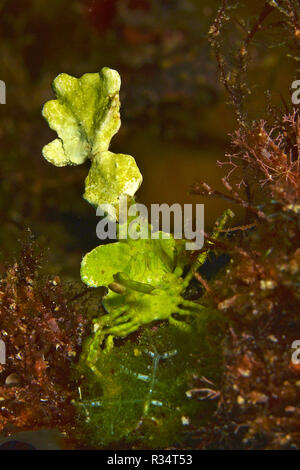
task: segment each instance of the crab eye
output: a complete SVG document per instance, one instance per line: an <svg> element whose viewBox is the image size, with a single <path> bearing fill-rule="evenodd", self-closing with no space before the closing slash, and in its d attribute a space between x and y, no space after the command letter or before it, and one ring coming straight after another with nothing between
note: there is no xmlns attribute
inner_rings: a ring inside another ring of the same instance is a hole
<svg viewBox="0 0 300 470"><path fill-rule="evenodd" d="M126 287L116 282L114 282L108 285L109 289L118 294L122 295L126 293Z"/></svg>
<svg viewBox="0 0 300 470"><path fill-rule="evenodd" d="M115 283L127 287L128 289L147 294L151 294L154 289L152 285L132 280L127 274L122 272L118 272L113 276Z"/></svg>

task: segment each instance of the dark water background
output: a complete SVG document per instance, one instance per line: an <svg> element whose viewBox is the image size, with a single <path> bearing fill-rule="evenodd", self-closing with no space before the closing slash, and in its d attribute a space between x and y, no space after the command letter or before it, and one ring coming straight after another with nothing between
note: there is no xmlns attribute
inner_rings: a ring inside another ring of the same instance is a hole
<svg viewBox="0 0 300 470"><path fill-rule="evenodd" d="M52 98L51 82L61 71L77 76L109 66L118 70L122 77L122 127L118 135L113 139L112 150L133 154L145 178L137 199L149 207L151 203L205 203L206 229L210 229L217 218L228 204L221 201L207 201L202 198L188 195L189 188L195 181L202 179L220 189L220 177L226 173L215 165L217 160L222 160L229 143L228 134L237 127L233 111L226 103L226 96L219 85L215 60L207 39L207 33L220 3L216 0L170 0L163 2L152 0L54 0L50 3L44 0L2 0L0 4L0 79L5 81L7 90L7 104L0 106L0 259L2 272L17 250L23 229L27 227L48 247L49 271L78 278L80 259L85 252L98 244L95 232L97 220L94 211L81 197L88 167L55 169L41 157L41 148L55 137L41 117L40 112L45 101ZM249 70L249 80L254 86L248 104L249 115L255 117L262 116L266 105L265 90L270 89L274 103L279 104L290 99L289 87L293 79L293 64L282 47L272 48L267 47L270 38L262 33L253 46L253 64ZM250 0L242 3L235 16L245 19L245 29L262 2ZM226 33L225 49L229 62L233 60L231 47L236 38L230 28ZM238 214L236 224L242 221L242 215Z"/></svg>

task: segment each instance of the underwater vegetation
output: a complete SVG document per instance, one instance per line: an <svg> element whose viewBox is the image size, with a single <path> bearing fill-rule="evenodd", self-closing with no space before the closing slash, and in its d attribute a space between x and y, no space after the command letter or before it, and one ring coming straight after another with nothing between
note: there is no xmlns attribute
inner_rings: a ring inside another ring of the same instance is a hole
<svg viewBox="0 0 300 470"><path fill-rule="evenodd" d="M97 375L88 374L88 382L84 381L81 389L82 399L76 405L87 430L88 442L96 447L110 445L116 448L130 445L136 448L161 448L170 445L189 445L190 439L200 422L204 422L214 409L214 403L207 404L194 398L198 385L202 383L203 395L208 382L210 387L211 381L206 381L205 374L215 381L218 377L217 365L221 367L218 340L218 335L209 345L201 333L201 329L208 319L206 318L199 327L194 323L194 334L184 332L172 325L159 325L144 329L134 339L128 340L108 351L103 351L98 356L94 367ZM203 343L199 346L199 338L203 338Z"/></svg>
<svg viewBox="0 0 300 470"><path fill-rule="evenodd" d="M270 105L266 117L252 121L248 120L245 103L250 85L246 71L248 66L244 60L249 54L251 40L261 29L268 15L280 12L284 18L282 25L291 56L295 61L299 55L299 4L291 1L266 2L257 20L247 33L242 46L237 49L238 64L232 71L226 59L221 41L221 30L231 18L229 13L230 2L224 1L211 30L213 46L216 52L221 78L228 92L240 125L238 130L232 135L231 148L224 162L220 162L228 171L223 180L224 192L216 190L204 182L195 183L191 191L196 194L211 198L219 197L245 209L245 225L237 228L229 239L217 241L221 250L230 256L230 260L223 273L208 284L203 283L207 297L227 319L230 324L222 345L224 368L218 409L210 425L199 430L199 448L284 449L294 449L300 446L300 425L299 402L300 383L299 366L292 361L292 342L299 336L300 258L300 216L299 205L300 189L299 146L300 118L298 109L280 109Z"/></svg>
<svg viewBox="0 0 300 470"><path fill-rule="evenodd" d="M231 143L224 160L218 163L225 171L222 191L199 179L189 189L197 200L220 198L229 208L218 218L212 231L205 234L205 245L201 250L185 251L184 240L166 239L160 231L157 239L126 239L100 245L83 256L80 273L86 288L66 284L57 276L46 274L39 247L28 232L18 257L4 273L0 283L0 309L1 339L7 343L7 362L0 365L0 432L8 435L20 430L56 428L69 440L68 446L78 448L163 448L168 447L206 449L296 449L300 447L300 368L292 360L292 342L299 338L300 256L300 111L284 102L282 107L272 105L269 94L265 116L253 115L253 109L249 111L249 97L254 91L250 66L255 40L264 33L273 47L278 44L274 30L285 39L280 45L295 64L299 61L300 31L298 2L291 0L265 1L255 19L235 18L236 2L223 0L209 32L209 39L216 56L220 79L236 116L237 129L231 136ZM62 72L53 82L54 99L46 102L42 114L57 137L43 148L43 157L56 167L85 165L78 177L88 170L83 198L95 208L109 203L116 209L107 215L118 222L118 233L129 228L119 220L118 208L120 200L125 194L132 204L143 179L134 157L111 151L111 140L120 128L120 74L107 66L98 73L85 73L80 79ZM146 15L151 9L151 1L128 1L122 11L118 1L102 3L102 22L91 20L101 36L119 17L128 18L129 9ZM159 43L160 32L146 39L136 24L125 25L121 32L134 44ZM238 35L229 37L230 58L226 54L226 42L234 24ZM234 206L243 217L235 225ZM66 187L58 189L63 205Z"/></svg>
<svg viewBox="0 0 300 470"><path fill-rule="evenodd" d="M222 379L221 398L213 429L201 430L199 440L201 446L223 447L230 448L298 448L300 443L299 423L299 366L292 363L292 344L300 330L299 316L300 294L300 229L299 206L300 175L299 170L299 143L299 116L297 111L290 115L283 115L272 129L262 122L254 123L251 128L239 132L233 136L233 153L229 155L228 164L234 167L235 173L224 179L224 193L215 191L205 183L196 183L192 191L196 194L204 194L208 197L224 197L247 209L249 216L248 223L252 228L234 236L230 239L219 241L219 248L230 256L230 262L225 268L223 276L218 276L207 288L206 295L230 323L223 345L224 374ZM256 204L252 205L242 197L242 191L234 189L229 182L246 176L251 183L251 191L255 190Z"/></svg>
<svg viewBox="0 0 300 470"><path fill-rule="evenodd" d="M0 365L0 432L7 434L20 431L56 428L68 435L74 423L74 415L71 401L74 394L75 382L72 377L72 364L80 352L83 335L87 327L87 318L65 294L64 288L59 277L46 275L42 268L43 263L41 250L29 231L24 236L18 260L9 268L0 283L0 315L1 329L0 338L6 345L5 363Z"/></svg>
<svg viewBox="0 0 300 470"><path fill-rule="evenodd" d="M107 313L92 319L92 335L85 341L79 363L79 368L83 385L79 389L79 399L75 403L83 412L85 423L90 430L91 441L96 446L106 445L123 439L129 442L140 440L142 446L163 446L173 443L176 438L176 427L184 427L191 422L196 411L200 406L191 396L185 396L196 375L196 365L199 360L196 351L204 353L204 344L199 344L199 334L195 323L207 320L208 313L213 318L214 312L195 301L183 296L193 276L193 272L206 262L208 251L202 253L194 260L190 259L183 247L183 240L176 240L170 235L166 239L160 231L156 239L127 239L99 246L83 258L81 266L81 279L90 287L106 287L108 291L104 295L103 305ZM110 140L120 127L119 102L120 77L116 71L104 67L100 73L86 74L78 79L62 73L54 80L53 89L58 99L47 102L43 109L43 114L52 129L57 132L58 138L43 148L43 156L56 166L74 165L83 163L88 157L91 161L91 167L85 182L84 198L96 207L103 207L111 218L118 220L118 231L124 230L124 224L119 221L119 213L107 209L109 202L116 210L120 199L124 195L133 199L142 179L134 159L130 156L109 152ZM216 239L230 217L226 211L216 225L212 238ZM135 345L125 339L131 334L139 331L142 326L145 330ZM167 320L169 326L153 327L154 322ZM185 363L182 376L177 369L179 363ZM121 337L125 342L117 347L113 342ZM183 278L184 270L189 264L191 269ZM145 356L152 358L152 366L148 365ZM159 428L160 443L154 440ZM187 343L188 350L184 350L180 343ZM189 407L195 410L190 417ZM158 399L153 398L157 389ZM169 343L168 350L162 349ZM155 412L155 407L163 409ZM172 380L174 388L169 385Z"/></svg>

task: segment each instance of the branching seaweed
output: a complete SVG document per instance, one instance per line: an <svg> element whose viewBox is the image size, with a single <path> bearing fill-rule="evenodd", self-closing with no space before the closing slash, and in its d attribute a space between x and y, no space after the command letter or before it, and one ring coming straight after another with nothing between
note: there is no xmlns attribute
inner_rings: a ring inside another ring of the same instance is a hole
<svg viewBox="0 0 300 470"><path fill-rule="evenodd" d="M186 341L186 333L173 326L161 325L155 328L144 330L134 342L128 341L120 347L115 347L109 352L104 352L98 357L96 367L100 376L96 382L93 374L88 383L83 382L80 391L82 398L77 404L80 415L84 423L92 444L96 446L105 446L109 444L119 447L121 442L132 443L144 448L160 448L172 443L182 442L190 436L191 426L194 430L200 415L204 420L214 407L214 403L209 404L196 400L189 393L189 384L193 384L199 373L208 374L215 379L218 361L218 347L205 345L205 339L199 353L199 330L196 322L193 333L189 335L189 342ZM205 361L208 354L211 361ZM203 364L199 365L202 357Z"/></svg>
<svg viewBox="0 0 300 470"><path fill-rule="evenodd" d="M71 366L81 349L83 335L86 331L88 319L82 315L77 303L69 304L65 290L58 276L45 277L41 269L42 262L41 249L28 230L24 235L20 254L13 265L8 268L6 274L0 281L0 319L1 325L0 338L6 345L5 363L0 365L0 399L1 403L0 420L0 433L4 435L20 431L56 428L71 435L74 424L74 410L71 403L76 385Z"/></svg>
<svg viewBox="0 0 300 470"><path fill-rule="evenodd" d="M239 2L228 0L223 0L214 21L209 31L209 39L215 54L221 83L226 90L230 103L235 110L238 122L242 128L249 124L246 102L249 95L253 94L256 84L250 83L249 78L249 66L253 58L252 47L255 41L259 41L261 32L264 32L264 47L278 47L278 37L269 39L266 43L266 33L280 35L280 41L283 37L284 44L288 51L287 56L299 61L300 22L299 24L300 11L299 2L295 0L268 0L263 3L261 9L256 18L252 19L241 17L235 18L235 10L240 6ZM225 53L226 48L227 30L229 26L235 33L234 44L230 44L230 57Z"/></svg>
<svg viewBox="0 0 300 470"><path fill-rule="evenodd" d="M280 449L290 449L299 448L299 417L297 413L299 389L299 368L291 359L291 346L299 330L300 240L299 200L300 196L299 147L299 112L297 108L290 112L273 108L267 120L246 121L240 112L241 96L240 89L226 82L225 67L220 50L221 36L216 38L219 67L232 104L236 107L239 120L239 128L232 137L232 148L222 166L229 170L223 180L224 192L212 188L204 182L195 183L191 193L220 198L246 209L245 225L232 233L230 238L216 242L220 248L232 258L224 271L210 284L206 296L228 320L230 325L227 331L223 345L223 357L226 365L221 387L216 393L219 400L217 411L210 425L198 429L197 435L199 448ZM266 2L263 13L278 12L282 21L277 27L286 29L299 57L299 2L289 0ZM218 32L225 19L224 9L228 2L224 2L214 24ZM243 68L239 68L239 81L244 80ZM215 392L210 390L210 396L215 396ZM261 29L254 26L255 32Z"/></svg>

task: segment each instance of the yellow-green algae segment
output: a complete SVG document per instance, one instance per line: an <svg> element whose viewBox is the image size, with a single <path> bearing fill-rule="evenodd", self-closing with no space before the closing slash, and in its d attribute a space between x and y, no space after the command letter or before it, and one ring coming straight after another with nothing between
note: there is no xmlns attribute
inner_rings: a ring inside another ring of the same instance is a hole
<svg viewBox="0 0 300 470"><path fill-rule="evenodd" d="M213 350L205 335L207 323L215 318L215 313L196 302L185 300L182 295L193 277L193 271L206 262L208 252L202 253L196 258L187 275L183 277L184 268L189 263L184 246L184 240L175 240L171 235L167 239L161 232L158 239L121 240L116 243L99 246L83 258L81 269L82 280L90 287L104 286L108 289L103 303L108 312L94 319L91 336L85 341L78 368L86 379L79 389L78 407L88 431L90 442L98 447L122 440L139 442L141 447L169 445L179 439L187 426L203 412L203 404L187 394L188 387L199 374L205 373L205 367L199 366L201 354L211 358L209 369L212 376L218 360L218 347L214 343ZM77 78L62 73L53 81L53 89L57 99L45 103L42 113L51 128L56 132L58 137L43 148L43 157L56 166L77 165L91 159L91 167L85 182L85 199L96 207L109 203L115 206L117 216L120 197L127 196L131 201L143 180L133 156L109 152L110 141L120 128L120 108L119 93L121 81L118 72L104 67L100 73L89 73ZM134 343L130 340L114 347L114 338L124 338L137 331L141 332ZM230 214L226 212L218 222L213 238L218 236Z"/></svg>
<svg viewBox="0 0 300 470"><path fill-rule="evenodd" d="M58 137L43 148L43 155L48 161L56 166L77 165L84 163L87 159L91 159L91 168L85 182L85 191L84 198L94 206L110 203L117 208L120 196L125 195L133 197L142 182L142 177L133 157L122 154L114 154L108 150L112 138L118 131L120 127L120 106L119 93L121 82L118 72L104 67L100 73L88 73L77 79L65 73L59 75L53 82L53 89L57 99L49 101L44 105L42 113L51 128L57 133Z"/></svg>

